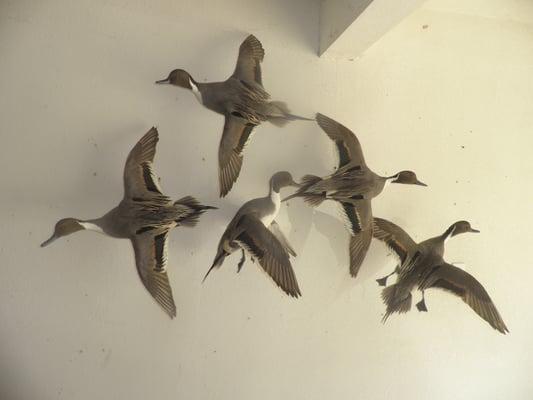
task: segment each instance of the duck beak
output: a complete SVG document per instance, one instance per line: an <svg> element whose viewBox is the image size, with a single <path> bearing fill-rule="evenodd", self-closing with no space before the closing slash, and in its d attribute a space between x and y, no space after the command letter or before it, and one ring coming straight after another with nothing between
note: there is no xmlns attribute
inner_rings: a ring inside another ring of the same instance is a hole
<svg viewBox="0 0 533 400"><path fill-rule="evenodd" d="M475 233L480 233L480 231L476 229L471 228L470 231L470 232Z"/></svg>
<svg viewBox="0 0 533 400"><path fill-rule="evenodd" d="M418 180L415 182L415 184L420 186L427 187L428 185Z"/></svg>
<svg viewBox="0 0 533 400"><path fill-rule="evenodd" d="M52 243L53 242L58 238L54 233L49 239L43 242L40 246L41 247L45 247Z"/></svg>
<svg viewBox="0 0 533 400"><path fill-rule="evenodd" d="M155 84L168 84L170 83L170 79L169 78L165 78L165 79L155 81Z"/></svg>

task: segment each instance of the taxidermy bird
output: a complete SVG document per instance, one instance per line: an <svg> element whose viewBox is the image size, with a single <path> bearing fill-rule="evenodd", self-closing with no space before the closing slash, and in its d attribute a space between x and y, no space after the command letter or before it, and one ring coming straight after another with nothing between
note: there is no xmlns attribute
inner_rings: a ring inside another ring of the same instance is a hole
<svg viewBox="0 0 533 400"><path fill-rule="evenodd" d="M427 289L435 288L445 290L459 297L495 329L504 334L509 331L494 304L485 289L472 275L461 269L445 262L443 258L446 240L457 235L468 232L480 232L472 227L468 221L459 221L450 226L443 234L416 244L411 237L401 228L389 221L379 218L374 218L373 229L373 236L384 243L400 257L400 264L391 274L377 280L380 285L385 286L388 276L398 273L397 282L383 289L382 296L383 300L387 307L383 322L393 313L404 313L410 310L412 299L411 292L416 288L422 292L422 300L415 305L419 311L427 311L424 294Z"/></svg>
<svg viewBox="0 0 533 400"><path fill-rule="evenodd" d="M190 195L174 202L163 194L153 168L153 164L158 138L158 130L154 127L141 138L131 151L127 159L124 170L124 197L117 206L100 218L85 220L74 218L65 218L56 223L53 235L40 246L45 247L57 239L81 230L90 230L105 234L110 237L130 239L133 246L138 274L145 287L154 298L171 318L176 317L176 309L167 273L168 235L170 230L177 226L195 226L201 214L214 207L202 205Z"/></svg>
<svg viewBox="0 0 533 400"><path fill-rule="evenodd" d="M285 103L277 101L270 101L270 96L263 87L260 64L264 57L264 50L259 40L254 35L249 35L240 46L236 69L226 81L203 83L195 81L189 73L181 69L172 70L167 78L155 82L159 84L170 84L190 90L195 95L199 102L209 109L225 116L225 122L219 146L219 175L220 197L224 197L231 189L238 177L242 166L244 149L250 138L255 127L264 121L268 121L278 126L284 126L288 121L297 120L312 120L291 114Z"/></svg>
<svg viewBox="0 0 533 400"><path fill-rule="evenodd" d="M291 265L289 255L296 256L295 252L282 232L275 220L280 208L280 190L286 186L299 186L293 179L290 173L283 171L273 175L270 180L270 188L268 196L251 200L245 203L238 211L228 226L220 240L214 261L204 278L204 281L212 270L221 266L227 256L240 249L243 253L237 268L238 273L245 262L245 250L251 256L252 260L257 260L261 266L281 289L290 296L297 297L301 295L296 278Z"/></svg>
<svg viewBox="0 0 533 400"><path fill-rule="evenodd" d="M418 180L416 174L411 171L403 171L388 177L379 176L370 169L365 162L361 146L355 134L347 128L334 120L319 113L315 118L322 129L335 144L339 158L338 169L332 174L323 178L312 175L307 175L302 178L302 184L295 194L282 200L286 201L293 198L300 197L308 204L315 207L321 204L325 200L333 200L340 206L342 217L351 236L349 245L350 265L350 273L355 278L365 257L372 238L372 217L371 200L381 193L388 183L397 183L427 186Z"/></svg>

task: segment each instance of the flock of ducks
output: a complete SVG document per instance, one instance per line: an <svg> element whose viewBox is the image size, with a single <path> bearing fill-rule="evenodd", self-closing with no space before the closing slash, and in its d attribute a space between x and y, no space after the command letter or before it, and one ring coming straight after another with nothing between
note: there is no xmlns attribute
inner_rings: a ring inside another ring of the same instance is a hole
<svg viewBox="0 0 533 400"><path fill-rule="evenodd" d="M265 51L256 36L250 35L241 44L235 72L224 82L199 83L185 70L176 69L157 83L174 85L190 90L203 106L225 116L225 122L218 152L220 197L227 195L237 180L243 163L243 153L255 127L266 120L280 127L293 120L315 121L336 146L339 163L334 173L325 177L306 175L298 184L288 171L280 171L270 178L268 195L247 202L238 210L220 239L214 261L204 278L214 269L221 267L226 257L239 250L242 255L237 267L240 272L248 254L252 261L256 261L288 296L299 297L301 293L291 262L296 253L275 220L282 202L300 197L313 208L328 200L336 202L342 210L350 237L349 249L350 273L355 278L364 260L372 238L382 241L399 257L399 264L391 274L376 281L383 287L382 298L386 307L383 322L393 313L404 313L410 310L413 289L422 291L422 300L415 305L419 311L427 311L424 294L427 289L436 288L445 290L459 297L495 329L505 334L508 330L487 292L475 278L462 269L445 262L443 255L446 240L462 233L477 232L467 221L459 221L450 226L442 235L417 243L401 228L389 221L373 216L371 202L390 183L425 186L412 171L402 171L387 177L379 176L367 166L359 140L351 130L319 112L314 120L291 114L285 103L271 100L262 83L261 64ZM153 166L157 142L159 138L157 128L151 128L130 151L124 169L124 198L117 206L100 218L85 220L67 217L56 223L53 235L40 246L45 247L59 238L81 230L92 230L117 238L130 239L133 246L138 274L147 290L171 318L176 317L176 308L167 272L168 234L176 226L194 227L203 213L216 207L203 205L193 197L187 196L175 201L164 195ZM295 193L281 199L281 189L296 186ZM397 274L396 282L386 287L387 277Z"/></svg>

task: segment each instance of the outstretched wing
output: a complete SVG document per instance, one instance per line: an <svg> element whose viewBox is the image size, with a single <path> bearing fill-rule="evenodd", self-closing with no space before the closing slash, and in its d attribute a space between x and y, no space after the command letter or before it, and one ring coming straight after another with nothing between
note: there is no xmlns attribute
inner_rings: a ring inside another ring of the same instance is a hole
<svg viewBox="0 0 533 400"><path fill-rule="evenodd" d="M360 200L355 203L343 202L340 203L346 226L351 235L349 247L350 263L350 273L355 279L365 258L372 239L372 213L370 200Z"/></svg>
<svg viewBox="0 0 533 400"><path fill-rule="evenodd" d="M339 168L349 164L356 166L366 166L361 146L355 134L347 128L334 120L322 114L317 113L316 118L317 122L322 129L335 144L336 145L339 158Z"/></svg>
<svg viewBox="0 0 533 400"><path fill-rule="evenodd" d="M277 223L276 221L273 221L270 226L269 228L270 230L279 241L287 252L294 257L298 256L297 255L295 251Z"/></svg>
<svg viewBox="0 0 533 400"><path fill-rule="evenodd" d="M136 236L131 240L134 249L138 274L147 290L160 305L167 314L173 319L176 315L176 309L171 288L166 270L168 245L168 230L162 233L154 234L147 232Z"/></svg>
<svg viewBox="0 0 533 400"><path fill-rule="evenodd" d="M159 185L159 181L154 172L152 165L156 150L156 145L158 141L158 130L153 126L138 142L130 152L125 165L124 172L124 179L125 197L130 198L140 197L140 198L153 195L161 195L162 191Z"/></svg>
<svg viewBox="0 0 533 400"><path fill-rule="evenodd" d="M373 217L373 236L377 239L385 243L400 259L402 265L417 252L417 245L414 241L403 229L389 221L381 218Z"/></svg>
<svg viewBox="0 0 533 400"><path fill-rule="evenodd" d="M242 166L243 158L243 152L246 145L251 136L254 125L240 118L229 115L226 116L224 128L219 147L219 173L220 197L224 197L231 189L238 177Z"/></svg>
<svg viewBox="0 0 533 400"><path fill-rule="evenodd" d="M452 265L446 263L437 267L431 274L427 281L421 283L421 289L434 288L438 288L446 290L460 297L467 304L482 318L490 324L495 329L504 334L509 331L490 297L482 285L471 275L465 271Z"/></svg>
<svg viewBox="0 0 533 400"><path fill-rule="evenodd" d="M251 254L274 281L284 292L293 297L298 297L301 295L299 287L289 259L289 255L283 246L271 231L265 227L261 221L255 217L249 215L245 215L238 221L236 229L237 234L234 240Z"/></svg>
<svg viewBox="0 0 533 400"><path fill-rule="evenodd" d="M254 35L250 35L241 43L239 50L239 54L235 71L232 76L240 80L251 82L255 82L262 86L262 80L260 63L263 61L264 55L264 50L259 40Z"/></svg>

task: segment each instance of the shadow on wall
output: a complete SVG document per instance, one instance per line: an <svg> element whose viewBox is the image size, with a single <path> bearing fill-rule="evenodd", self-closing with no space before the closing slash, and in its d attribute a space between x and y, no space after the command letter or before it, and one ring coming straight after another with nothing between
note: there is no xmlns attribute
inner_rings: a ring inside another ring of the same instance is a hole
<svg viewBox="0 0 533 400"><path fill-rule="evenodd" d="M297 249L304 249L313 225L324 238L323 245L330 247L335 256L335 263L340 268L331 268L331 274L337 282L336 286L339 293L343 293L364 282L380 278L382 274L391 272L396 264L396 260L391 257L391 253L371 244L365 259L356 279L351 278L349 272L349 235L341 220L308 206L296 206L289 206L288 216L292 227L289 236L290 243Z"/></svg>

